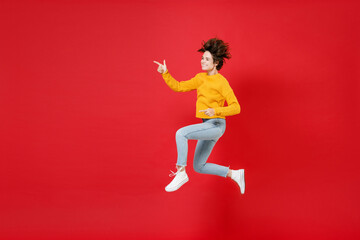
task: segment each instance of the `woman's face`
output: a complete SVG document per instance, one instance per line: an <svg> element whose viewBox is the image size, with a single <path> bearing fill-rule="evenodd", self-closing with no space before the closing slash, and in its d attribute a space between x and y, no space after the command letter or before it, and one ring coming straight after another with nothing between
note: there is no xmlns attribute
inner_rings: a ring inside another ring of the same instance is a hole
<svg viewBox="0 0 360 240"><path fill-rule="evenodd" d="M216 64L214 64L213 58L210 52L209 51L205 51L203 54L201 61L201 64L202 70L206 71L210 71L214 69L215 67L216 69Z"/></svg>

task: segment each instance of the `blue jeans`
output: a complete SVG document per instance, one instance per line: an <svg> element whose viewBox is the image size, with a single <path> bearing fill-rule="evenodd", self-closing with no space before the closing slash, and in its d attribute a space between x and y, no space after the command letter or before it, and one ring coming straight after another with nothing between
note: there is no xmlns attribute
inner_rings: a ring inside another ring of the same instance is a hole
<svg viewBox="0 0 360 240"><path fill-rule="evenodd" d="M203 123L195 124L184 127L179 129L176 133L176 140L178 156L177 163L178 166L186 166L187 161L188 149L188 139L194 140L198 140L196 147L193 164L195 171L200 173L216 175L226 177L230 167L226 167L219 165L211 163L206 163L207 160L214 146L219 138L224 134L226 127L226 123L225 119L217 118L213 119L203 119Z"/></svg>

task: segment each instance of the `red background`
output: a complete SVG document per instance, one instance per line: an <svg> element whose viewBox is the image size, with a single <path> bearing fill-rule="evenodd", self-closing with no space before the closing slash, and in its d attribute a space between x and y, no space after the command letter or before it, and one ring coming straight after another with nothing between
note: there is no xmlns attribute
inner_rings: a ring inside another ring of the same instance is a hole
<svg viewBox="0 0 360 240"><path fill-rule="evenodd" d="M359 149L359 56L360 28L359 6L353 1L130 1L0 1L0 130L1 134L0 199L0 239L231 239L360 239ZM229 42L233 57L220 72L228 79L242 107L241 114L227 118L227 130L214 149L209 161L236 168L246 168L247 187L245 195L240 195L237 186L228 179L195 173L191 167L195 141L189 141L189 183L175 193L165 193L164 188L171 180L168 175L175 168L176 156L175 133L178 128L200 121L195 118L196 93L174 93L167 87L153 62L166 59L169 70L177 80L187 80L200 71L201 54L196 52L202 41L215 36Z"/></svg>

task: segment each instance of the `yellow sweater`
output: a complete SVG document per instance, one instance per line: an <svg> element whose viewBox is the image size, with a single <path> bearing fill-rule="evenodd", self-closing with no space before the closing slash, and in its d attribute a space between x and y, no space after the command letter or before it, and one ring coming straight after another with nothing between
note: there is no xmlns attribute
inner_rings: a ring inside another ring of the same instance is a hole
<svg viewBox="0 0 360 240"><path fill-rule="evenodd" d="M229 116L241 113L240 112L240 106L233 91L228 82L220 73L213 75L209 75L205 72L199 73L194 77L189 80L179 82L173 78L168 71L162 74L163 78L168 86L173 90L177 92L184 92L193 90L197 89L196 116L198 118L204 118L208 119L217 118L221 118L225 119L225 116ZM213 108L215 111L215 115L211 117L207 116L204 112L198 112L201 110L205 110L209 108ZM225 100L229 106L224 107Z"/></svg>

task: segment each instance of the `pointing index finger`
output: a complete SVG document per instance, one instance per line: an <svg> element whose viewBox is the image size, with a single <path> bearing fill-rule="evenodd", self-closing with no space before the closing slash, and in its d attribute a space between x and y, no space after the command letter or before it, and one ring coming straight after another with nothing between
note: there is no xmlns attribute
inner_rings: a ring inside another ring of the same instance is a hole
<svg viewBox="0 0 360 240"><path fill-rule="evenodd" d="M152 61L155 63L159 65L160 67L162 64L156 61Z"/></svg>

